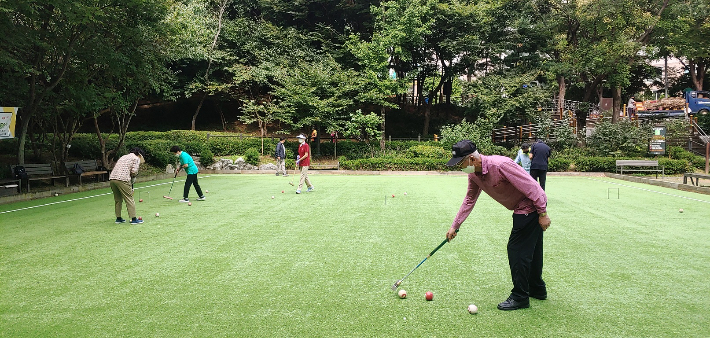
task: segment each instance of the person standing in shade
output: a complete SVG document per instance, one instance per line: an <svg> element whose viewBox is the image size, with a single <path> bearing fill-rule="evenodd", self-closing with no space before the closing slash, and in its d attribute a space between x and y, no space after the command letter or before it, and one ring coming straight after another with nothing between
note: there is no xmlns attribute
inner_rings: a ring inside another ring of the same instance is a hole
<svg viewBox="0 0 710 338"><path fill-rule="evenodd" d="M311 155L310 147L306 141L306 137L302 134L297 136L300 144L298 151L298 158L295 165L301 165L301 174L299 184L296 193L301 195L301 190L305 182L307 187L307 191L310 192L314 190L314 187L311 183L308 176L308 169L310 165L310 161Z"/></svg>
<svg viewBox="0 0 710 338"><path fill-rule="evenodd" d="M180 166L179 164L178 170L185 169L187 176L184 187L183 199L179 200L179 202L187 203L189 200L188 196L191 187L193 184L198 195L198 201L204 201L206 198L202 191L198 181L197 175L199 170L191 156L186 152L182 151L179 146L172 146L170 150L175 156L179 158Z"/></svg>
<svg viewBox="0 0 710 338"><path fill-rule="evenodd" d="M542 278L543 260L543 232L547 230L551 222L546 210L547 200L546 194L536 182L522 168L507 157L494 155L488 156L479 154L477 147L472 141L464 140L452 145L452 157L446 164L451 167L457 166L468 175L468 189L463 202L453 222L446 234L448 242L455 238L458 230L471 213L482 191L487 193L491 198L513 212L513 224L507 247L507 251L513 286L509 297L498 305L498 310L515 310L530 307L530 297L542 300L548 299L546 285ZM490 218L489 215L479 214L474 221L484 221Z"/></svg>
<svg viewBox="0 0 710 338"><path fill-rule="evenodd" d="M115 223L119 224L127 222L121 217L122 204L125 200L129 217L131 220L130 224L139 224L144 222L136 216L135 202L133 196L134 192L132 186L132 180L137 175L140 164L145 162L143 149L137 148L133 148L128 154L119 158L109 176L110 187L113 193L116 219Z"/></svg>
<svg viewBox="0 0 710 338"><path fill-rule="evenodd" d="M526 143L521 144L521 149L519 149L517 156L514 162L521 165L526 171L526 172L530 173L531 160L529 156L529 152L530 148L528 144Z"/></svg>
<svg viewBox="0 0 710 338"><path fill-rule="evenodd" d="M286 177L288 176L285 166L285 160L286 152L284 144L286 139L282 136L276 146L275 152L275 156L277 163L276 176L280 176L280 172L283 172L283 176Z"/></svg>
<svg viewBox="0 0 710 338"><path fill-rule="evenodd" d="M531 176L537 181L538 181L543 190L545 190L546 179L546 175L548 168L549 158L551 154L551 148L542 141L543 140L538 139L536 143L532 145L529 155L531 160L530 171Z"/></svg>

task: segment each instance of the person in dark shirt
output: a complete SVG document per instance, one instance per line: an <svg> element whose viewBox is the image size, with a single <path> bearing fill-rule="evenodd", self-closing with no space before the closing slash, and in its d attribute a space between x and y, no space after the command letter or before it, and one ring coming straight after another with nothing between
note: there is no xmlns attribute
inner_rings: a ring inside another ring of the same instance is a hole
<svg viewBox="0 0 710 338"><path fill-rule="evenodd" d="M541 140L537 140L537 142L531 146L529 155L531 160L530 173L533 178L538 181L543 190L545 190L546 176L548 168L548 161L551 154L551 148L547 145Z"/></svg>

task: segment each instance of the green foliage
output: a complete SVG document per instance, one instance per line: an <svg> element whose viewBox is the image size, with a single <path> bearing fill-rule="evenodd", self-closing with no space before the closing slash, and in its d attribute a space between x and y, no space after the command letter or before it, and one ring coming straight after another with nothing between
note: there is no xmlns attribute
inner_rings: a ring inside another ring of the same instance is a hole
<svg viewBox="0 0 710 338"><path fill-rule="evenodd" d="M446 171L451 169L446 166L447 160L442 159L424 158L405 158L383 157L376 158L369 158L353 160L348 160L340 162L341 169L348 170L385 171Z"/></svg>
<svg viewBox="0 0 710 338"><path fill-rule="evenodd" d="M688 162L692 167L697 169L704 170L705 166L705 158L690 152L680 147L675 146L667 148L667 153L670 159L681 160Z"/></svg>
<svg viewBox="0 0 710 338"><path fill-rule="evenodd" d="M443 159L447 159L451 157L450 151L446 150L439 146L418 145L409 148L406 152L406 156L412 158L424 158Z"/></svg>
<svg viewBox="0 0 710 338"><path fill-rule="evenodd" d="M646 155L649 142L653 132L651 124L643 124L637 127L636 121L622 120L612 124L609 120L604 120L596 125L595 129L593 134L587 138L587 146L596 151L601 155L608 155L615 152L620 152L626 156L633 156Z"/></svg>
<svg viewBox="0 0 710 338"><path fill-rule="evenodd" d="M355 113L351 113L349 120L344 123L343 130L343 136L350 138L367 141L372 140L380 140L381 133L378 128L383 122L382 117L372 112L368 114L364 114L361 110L357 110Z"/></svg>
<svg viewBox="0 0 710 338"><path fill-rule="evenodd" d="M244 161L248 163L257 166L259 165L260 157L259 150L255 148L249 148L244 154Z"/></svg>
<svg viewBox="0 0 710 338"><path fill-rule="evenodd" d="M459 141L467 139L473 141L477 146L481 153L490 155L499 153L500 149L493 145L492 141L490 136L492 132L494 124L499 120L499 113L493 112L486 118L480 118L474 123L467 122L465 118L460 124L448 125L441 128L441 143L445 149L451 149L452 145Z"/></svg>
<svg viewBox="0 0 710 338"><path fill-rule="evenodd" d="M207 148L204 148L200 154L200 162L204 167L209 166L213 164L215 161L213 152Z"/></svg>
<svg viewBox="0 0 710 338"><path fill-rule="evenodd" d="M570 167L573 162L573 160L569 158L561 157L553 157L549 159L548 164L548 171L551 172L565 172L570 171Z"/></svg>
<svg viewBox="0 0 710 338"><path fill-rule="evenodd" d="M135 146L141 147L146 153L146 162L159 168L165 168L169 164L175 165L177 159L174 154L169 152L170 147L174 145L172 141L158 139L154 140L149 140L139 141L135 143Z"/></svg>

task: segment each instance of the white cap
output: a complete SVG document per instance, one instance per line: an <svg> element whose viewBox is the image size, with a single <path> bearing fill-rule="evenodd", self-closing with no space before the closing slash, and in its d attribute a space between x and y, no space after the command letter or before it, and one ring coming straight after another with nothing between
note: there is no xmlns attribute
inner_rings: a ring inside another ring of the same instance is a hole
<svg viewBox="0 0 710 338"><path fill-rule="evenodd" d="M306 138L303 134L299 134L296 138L302 139L306 139Z"/></svg>

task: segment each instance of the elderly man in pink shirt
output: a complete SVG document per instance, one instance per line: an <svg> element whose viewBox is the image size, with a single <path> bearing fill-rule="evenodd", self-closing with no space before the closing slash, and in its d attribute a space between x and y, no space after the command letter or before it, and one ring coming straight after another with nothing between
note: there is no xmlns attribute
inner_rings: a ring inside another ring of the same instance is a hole
<svg viewBox="0 0 710 338"><path fill-rule="evenodd" d="M508 299L498 305L499 310L514 310L529 307L529 297L543 300L547 298L546 285L542 278L543 258L543 232L549 227L551 222L546 210L547 200L546 194L537 182L521 167L508 157L492 155L486 156L479 154L476 145L467 139L452 145L452 158L446 165L451 166L459 166L468 176L468 188L466 196L446 236L449 241L456 237L458 229L470 214L480 195L481 191L485 191L489 196L508 209L513 211L513 226L507 246L508 257L513 284L513 288Z"/></svg>

